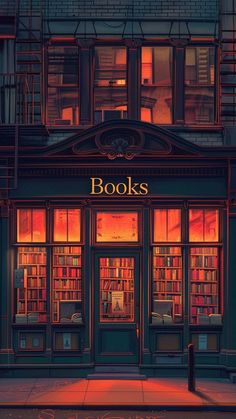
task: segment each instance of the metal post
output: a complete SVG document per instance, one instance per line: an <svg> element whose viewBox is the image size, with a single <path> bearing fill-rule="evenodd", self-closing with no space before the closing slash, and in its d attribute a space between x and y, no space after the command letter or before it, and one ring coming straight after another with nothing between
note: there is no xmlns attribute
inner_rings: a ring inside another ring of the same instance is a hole
<svg viewBox="0 0 236 419"><path fill-rule="evenodd" d="M188 389L189 391L194 392L195 390L195 359L194 346L191 342L188 346Z"/></svg>

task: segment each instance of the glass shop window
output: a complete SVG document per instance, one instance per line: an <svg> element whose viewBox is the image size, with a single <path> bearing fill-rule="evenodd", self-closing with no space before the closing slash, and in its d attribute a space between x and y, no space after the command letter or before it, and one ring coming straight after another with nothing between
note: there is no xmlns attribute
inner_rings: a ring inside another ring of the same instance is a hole
<svg viewBox="0 0 236 419"><path fill-rule="evenodd" d="M37 242L46 242L46 214L45 209L21 209L17 209L17 242L26 242L30 243Z"/></svg>
<svg viewBox="0 0 236 419"><path fill-rule="evenodd" d="M80 209L54 209L54 221L53 238L54 242L81 242L81 213Z"/></svg>
<svg viewBox="0 0 236 419"><path fill-rule="evenodd" d="M75 45L50 45L48 48L48 73L47 106L47 123L50 125L78 125L79 121L79 62L78 47Z"/></svg>
<svg viewBox="0 0 236 419"><path fill-rule="evenodd" d="M94 90L95 111L94 114L94 123L96 124L108 120L127 118L127 51L125 47L107 46L95 48L95 67Z"/></svg>
<svg viewBox="0 0 236 419"><path fill-rule="evenodd" d="M96 212L96 242L138 242L139 238L138 225L138 212Z"/></svg>
<svg viewBox="0 0 236 419"><path fill-rule="evenodd" d="M189 209L189 242L215 242L219 241L219 211L216 209Z"/></svg>
<svg viewBox="0 0 236 419"><path fill-rule="evenodd" d="M214 123L215 115L214 117L215 87L215 48L211 47L186 47L185 64L185 123L190 124L207 124Z"/></svg>
<svg viewBox="0 0 236 419"><path fill-rule="evenodd" d="M142 51L141 84L141 120L152 123L165 124L172 124L172 78L173 56L173 49L170 47L143 47Z"/></svg>
<svg viewBox="0 0 236 419"><path fill-rule="evenodd" d="M181 209L154 209L154 242L181 242Z"/></svg>

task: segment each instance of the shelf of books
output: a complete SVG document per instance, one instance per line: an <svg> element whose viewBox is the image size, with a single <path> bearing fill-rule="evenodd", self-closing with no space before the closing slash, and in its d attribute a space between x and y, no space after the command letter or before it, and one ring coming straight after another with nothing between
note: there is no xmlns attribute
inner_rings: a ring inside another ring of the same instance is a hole
<svg viewBox="0 0 236 419"><path fill-rule="evenodd" d="M218 248L214 247L192 247L190 250L190 296L191 324L220 324L222 319L219 313L219 261Z"/></svg>
<svg viewBox="0 0 236 419"><path fill-rule="evenodd" d="M171 246L160 246L153 248L153 298L152 319L152 323L157 324L179 323L182 322L182 285L183 281L182 258L182 252L181 247Z"/></svg>
<svg viewBox="0 0 236 419"><path fill-rule="evenodd" d="M21 287L17 288L17 313L15 317L16 323L30 323L45 322L47 321L46 310L46 247L19 247L18 250L18 262L17 260L18 269L23 269L24 275L24 280Z"/></svg>
<svg viewBox="0 0 236 419"><path fill-rule="evenodd" d="M134 322L134 257L100 257L100 322Z"/></svg>
<svg viewBox="0 0 236 419"><path fill-rule="evenodd" d="M52 269L53 287L53 321L56 322L70 323L75 322L79 323L82 322L82 277L81 270L82 265L81 260L82 254L80 246L57 246L53 248L53 265Z"/></svg>

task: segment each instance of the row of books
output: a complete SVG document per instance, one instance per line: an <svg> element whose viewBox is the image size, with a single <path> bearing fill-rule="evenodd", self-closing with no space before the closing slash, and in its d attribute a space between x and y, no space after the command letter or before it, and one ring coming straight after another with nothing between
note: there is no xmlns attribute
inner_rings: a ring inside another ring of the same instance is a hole
<svg viewBox="0 0 236 419"><path fill-rule="evenodd" d="M81 256L79 255L54 255L53 262L54 260L54 265L58 265L58 266L62 265L73 266L81 266Z"/></svg>
<svg viewBox="0 0 236 419"><path fill-rule="evenodd" d="M217 248L215 247L192 247L190 251L191 253L191 255L197 254L201 255L217 255Z"/></svg>
<svg viewBox="0 0 236 419"><path fill-rule="evenodd" d="M191 308L191 312L193 316L199 314L203 314L210 315L208 314L213 314L215 313L216 315L218 310L217 307L204 307L200 306L198 307L194 306Z"/></svg>
<svg viewBox="0 0 236 419"><path fill-rule="evenodd" d="M156 255L162 254L175 255L181 255L181 248L179 247L172 247L166 246L164 247L154 247L153 250L153 254Z"/></svg>
<svg viewBox="0 0 236 419"><path fill-rule="evenodd" d="M54 254L61 254L80 255L81 253L81 247L79 246L55 246L53 250Z"/></svg>
<svg viewBox="0 0 236 419"><path fill-rule="evenodd" d="M54 291L53 294L54 300L81 300L81 291Z"/></svg>
<svg viewBox="0 0 236 419"><path fill-rule="evenodd" d="M216 256L205 256L199 255L197 256L193 255L191 256L190 265L192 267L205 267L205 268L209 267L213 268L217 268L218 264L218 257Z"/></svg>
<svg viewBox="0 0 236 419"><path fill-rule="evenodd" d="M217 285L216 283L212 284L206 284L204 283L200 284L192 283L191 285L191 289L192 293L202 293L206 294L207 293L216 294L217 292Z"/></svg>
<svg viewBox="0 0 236 419"><path fill-rule="evenodd" d="M130 258L126 257L124 258L100 258L100 266L103 267L116 267L121 268L126 267L133 268L134 266L134 258Z"/></svg>
<svg viewBox="0 0 236 419"><path fill-rule="evenodd" d="M134 275L134 274L133 270L125 268L118 268L118 267L113 269L101 267L100 270L100 278L115 278L128 279L132 279Z"/></svg>
<svg viewBox="0 0 236 419"><path fill-rule="evenodd" d="M27 275L30 276L38 276L36 275L45 276L46 274L46 267L41 265L36 266L32 266L28 265L29 266L26 266Z"/></svg>
<svg viewBox="0 0 236 419"><path fill-rule="evenodd" d="M181 292L182 288L182 283L179 281L175 281L171 282L153 282L153 291L156 292L160 291L161 292Z"/></svg>
<svg viewBox="0 0 236 419"><path fill-rule="evenodd" d="M42 289L36 290L38 289L30 290L28 288L27 293L27 298L30 299L39 299L46 300L46 289Z"/></svg>
<svg viewBox="0 0 236 419"><path fill-rule="evenodd" d="M101 283L101 289L106 290L124 290L129 291L134 289L134 284L133 280L124 281L118 280L103 280Z"/></svg>
<svg viewBox="0 0 236 419"><path fill-rule="evenodd" d="M53 268L53 276L56 277L72 277L76 278L76 277L80 278L81 276L81 267L76 268L68 267L55 267L57 268Z"/></svg>
<svg viewBox="0 0 236 419"><path fill-rule="evenodd" d="M46 252L46 248L44 247L33 247L29 246L31 247L19 247L18 250L19 253L42 253Z"/></svg>
<svg viewBox="0 0 236 419"><path fill-rule="evenodd" d="M82 285L80 280L74 279L54 279L54 289L58 289L73 290L81 290L81 285Z"/></svg>
<svg viewBox="0 0 236 419"><path fill-rule="evenodd" d="M43 278L44 277L30 278L28 276L27 280L27 284L28 288L45 288L46 286L46 279L45 277Z"/></svg>
<svg viewBox="0 0 236 419"><path fill-rule="evenodd" d="M217 270L211 270L211 271L203 269L192 269L191 272L191 280L194 281L216 281L217 279Z"/></svg>
<svg viewBox="0 0 236 419"><path fill-rule="evenodd" d="M181 268L177 269L173 268L173 269L164 268L166 269L160 268L155 268L154 266L153 275L153 279L156 280L181 280L182 278L182 270Z"/></svg>
<svg viewBox="0 0 236 419"><path fill-rule="evenodd" d="M27 309L28 311L37 312L45 312L46 310L46 301L28 301L27 304Z"/></svg>
<svg viewBox="0 0 236 419"><path fill-rule="evenodd" d="M22 265L26 265L35 264L37 265L42 264L46 264L46 253L37 253L39 254L33 253L19 253L19 264Z"/></svg>
<svg viewBox="0 0 236 419"><path fill-rule="evenodd" d="M217 296L211 295L213 296L194 295L196 296L192 296L191 299L192 304L205 305L216 305L217 303Z"/></svg>
<svg viewBox="0 0 236 419"><path fill-rule="evenodd" d="M154 256L154 260L153 261L154 267L181 267L182 263L181 257L177 256Z"/></svg>

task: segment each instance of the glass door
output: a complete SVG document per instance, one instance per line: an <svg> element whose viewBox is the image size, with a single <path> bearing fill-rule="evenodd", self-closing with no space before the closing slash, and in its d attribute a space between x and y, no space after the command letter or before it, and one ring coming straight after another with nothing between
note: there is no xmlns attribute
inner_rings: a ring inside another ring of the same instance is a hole
<svg viewBox="0 0 236 419"><path fill-rule="evenodd" d="M95 262L95 342L95 361L98 363L138 363L139 334L139 283L138 279L139 267L139 260L138 255L130 254L119 254L114 249L114 254L97 254Z"/></svg>

